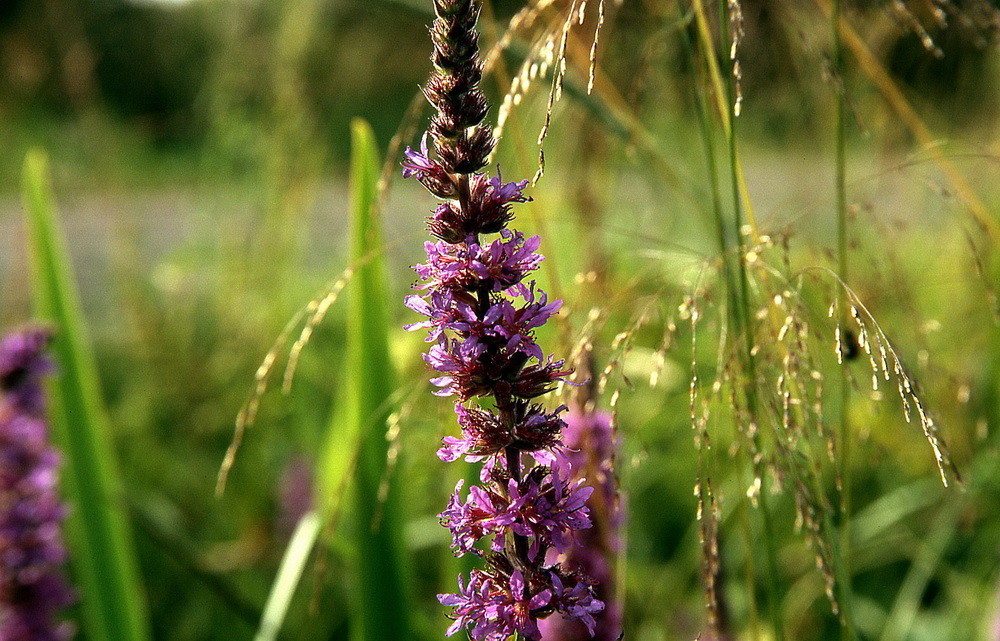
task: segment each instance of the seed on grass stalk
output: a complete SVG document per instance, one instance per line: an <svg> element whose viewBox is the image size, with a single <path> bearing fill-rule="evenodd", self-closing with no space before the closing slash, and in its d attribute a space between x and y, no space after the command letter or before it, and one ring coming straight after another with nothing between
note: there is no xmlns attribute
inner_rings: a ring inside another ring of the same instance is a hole
<svg viewBox="0 0 1000 641"><path fill-rule="evenodd" d="M949 451L933 419L926 410L912 379L882 328L852 290L845 290L851 302L850 310L852 317L859 328L859 342L868 356L872 375L873 390L878 390L878 379L880 374L886 380L890 380L889 372L890 368L897 381L897 390L903 409L904 418L909 423L912 409L916 411L923 432L932 449L942 482L945 486L949 486L949 475L961 482L960 477L951 459ZM879 355L878 361L874 355L876 349ZM872 349L871 341L875 341L875 350Z"/></svg>
<svg viewBox="0 0 1000 641"><path fill-rule="evenodd" d="M255 372L253 390L237 415L232 439L227 449L218 473L215 490L216 495L220 496L224 493L230 472L235 462L236 455L242 444L245 431L254 424L264 395L268 388L271 376L279 354L290 339L295 328L306 317L306 321L297 339L290 350L283 378L283 390L289 392L300 355L313 333L343 289L353 276L356 267L351 266L344 270L338 279L328 286L325 292L302 308L288 321L273 343Z"/></svg>

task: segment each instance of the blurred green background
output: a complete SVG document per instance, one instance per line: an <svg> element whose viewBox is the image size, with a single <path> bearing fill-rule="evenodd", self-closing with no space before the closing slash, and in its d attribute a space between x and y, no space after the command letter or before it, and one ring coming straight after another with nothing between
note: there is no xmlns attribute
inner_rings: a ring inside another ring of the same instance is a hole
<svg viewBox="0 0 1000 641"><path fill-rule="evenodd" d="M281 394L280 368L237 457L225 495L215 498L216 475L240 409L254 388L254 372L289 319L349 267L348 177L351 118L368 120L384 157L397 130L414 146L428 111L413 100L429 69L431 0L5 0L0 12L0 327L28 320L30 295L19 188L22 162L30 147L45 148L120 459L154 639L189 640L251 639L302 503L338 397L353 371L346 369L344 308L336 302L304 351L290 394ZM858 629L866 640L1000 640L1000 414L1000 318L996 251L1000 181L998 14L986 1L844 2L844 12L871 57L867 64L846 46L844 73L834 73L825 1L742 0L740 157L758 228L774 240L759 259L788 276L814 264L833 268L836 248L834 95L845 89L850 284L887 334L933 410L965 480L965 489L941 488L930 449L916 425L905 423L892 391L872 393L864 359L850 364L855 451L850 461L855 522L852 560ZM622 450L617 467L628 508L626 555L621 565L628 640L694 639L704 622L694 482L698 471L688 406L691 328L677 307L694 291L705 314L696 372L711 383L725 318L703 145L696 98L716 99L683 39L696 37L690 4L661 0L608 0L593 94L586 91L597 4L592 1L569 38L564 96L554 107L544 175L518 212L520 228L543 235L541 285L566 300L564 320L542 332L543 345L564 355L585 336L593 339L598 369L613 364L601 405L616 398ZM420 337L395 329L414 319L402 305L426 236L421 223L435 201L393 169L381 215L390 286L391 355L398 371L399 458L389 480L402 488L402 537L412 562L412 639L440 639L448 622L433 595L452 590L458 569L435 517L462 471L434 456L440 436L454 432L449 403L429 396ZM350 528L337 526L306 567L282 639L343 639L350 633L350 582L357 543ZM746 488L728 458L733 422L719 407L713 423L716 488L722 500L722 598L731 639L772 639L752 615L753 603L765 601L762 578L748 587L737 505ZM795 527L794 501L779 488L770 502L780 566L779 604L789 639L839 639L812 553ZM551 76L542 74L510 114L496 158L509 180L534 175ZM555 0L521 23L484 82L496 114L515 74L540 41L564 25L571 2ZM788 285L804 294L818 369L825 373L830 424L838 422L831 278ZM513 0L487 2L480 27L485 48L495 44L523 5ZM903 96L932 138L923 140L890 97ZM751 292L762 310L777 291L760 279ZM970 194L993 227L974 218ZM720 164L726 142L715 132Z"/></svg>

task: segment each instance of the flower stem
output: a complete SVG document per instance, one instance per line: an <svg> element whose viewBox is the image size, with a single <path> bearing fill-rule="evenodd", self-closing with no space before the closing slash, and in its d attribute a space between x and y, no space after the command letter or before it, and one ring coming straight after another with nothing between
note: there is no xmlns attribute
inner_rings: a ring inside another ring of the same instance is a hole
<svg viewBox="0 0 1000 641"><path fill-rule="evenodd" d="M738 154L737 147L737 118L735 113L729 118L728 141L730 170L733 204L733 224L737 239L738 255L739 297L732 302L738 308L738 333L743 334L743 364L748 381L745 390L748 413L753 421L759 414L759 406L756 391L757 377L754 347L755 342L750 307L749 282L746 265L747 250L745 236L742 232L743 220L743 203L741 198ZM775 641L784 641L784 633L780 615L780 602L776 545L766 491L761 491L758 497L766 558L765 573L768 589L768 608ZM732 105L735 93L734 80L736 59L729 55L727 80L723 85L726 95L726 105ZM726 29L730 21L729 0L720 0L721 32ZM760 438L755 431L752 437L755 442ZM762 470L756 470L756 475L762 475Z"/></svg>
<svg viewBox="0 0 1000 641"><path fill-rule="evenodd" d="M852 641L857 638L853 623L850 554L851 538L851 479L850 464L852 444L849 411L850 389L846 362L841 373L839 389L840 409L840 448L837 473L840 480L840 510L839 541L831 541L834 554L835 579L839 585L841 611L843 618L841 637L843 641ZM835 173L838 275L844 283L848 279L846 176L846 88L843 75L843 65L839 27L841 16L841 0L833 0L831 15L832 61L834 76L836 134L835 139ZM838 322L844 327L846 302L843 288L838 288L837 308L840 315ZM828 530L832 527L832 521L827 514Z"/></svg>
<svg viewBox="0 0 1000 641"><path fill-rule="evenodd" d="M527 554L527 538L511 531L511 540L508 545L508 557L514 566L524 571L530 569L532 564L528 563ZM508 447L505 451L508 471L516 483L520 484L521 478L521 453L516 447ZM504 412L501 410L501 417L504 418Z"/></svg>
<svg viewBox="0 0 1000 641"><path fill-rule="evenodd" d="M736 312L736 286L734 282L734 273L736 269L732 264L734 255L730 248L728 232L722 205L714 139L709 124L709 109L703 93L704 81L696 81L693 85L693 93L696 103L700 131L705 149L707 171L711 189L713 215L722 265L722 272L727 294L727 305L730 321L735 328L739 323L732 317ZM753 639L759 639L758 607L755 591L755 572L752 555L753 539L749 516L749 501L744 493L739 493L739 520L747 553L745 573L746 587ZM684 49L692 68L701 68L696 65L691 39L686 29L680 29ZM741 449L738 458L738 476L740 487L747 487L745 472L747 463L745 452ZM678 4L678 10L683 11L682 7Z"/></svg>

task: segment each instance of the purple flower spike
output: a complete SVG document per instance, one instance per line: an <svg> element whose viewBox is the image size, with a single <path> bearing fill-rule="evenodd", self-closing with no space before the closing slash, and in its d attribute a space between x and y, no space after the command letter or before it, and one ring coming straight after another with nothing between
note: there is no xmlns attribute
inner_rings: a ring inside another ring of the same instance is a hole
<svg viewBox="0 0 1000 641"><path fill-rule="evenodd" d="M64 641L72 636L72 627L57 620L59 612L73 601L72 595L60 572L66 556L59 530L66 511L57 494L59 455L48 443L48 427L43 417L44 397L41 377L53 367L43 352L51 335L43 329L31 328L10 334L0 341L0 641Z"/></svg>
<svg viewBox="0 0 1000 641"><path fill-rule="evenodd" d="M466 585L460 578L458 593L437 595L442 604L452 608L448 636L465 629L474 641L507 641L511 634L537 641L542 639L539 622L554 614L578 621L593 634L597 631L594 615L605 607L594 595L592 580L547 558L573 549L581 532L593 526L587 501L594 491L561 466L557 453L563 448L564 406L550 412L533 400L549 392L570 373L561 360L546 354L536 340L535 331L560 311L562 301L552 300L529 278L544 258L538 251L542 240L510 228L513 204L528 202L526 180L505 183L498 167L495 178L482 171L495 144L490 128L482 123L489 107L478 85L482 76L476 25L479 9L473 0L433 0L437 17L431 26L434 70L423 92L437 110L417 152L407 147L403 164L403 177L414 177L442 201L428 219L428 230L438 241L425 243L427 262L414 268L420 280L404 304L424 318L406 326L407 330L425 329L430 346L424 357L438 396L455 396L461 436L446 436L436 454L442 461L482 462L481 485L472 485L465 495L460 481L439 518L451 532L453 551L459 556L471 553L481 558L485 567L473 570Z"/></svg>

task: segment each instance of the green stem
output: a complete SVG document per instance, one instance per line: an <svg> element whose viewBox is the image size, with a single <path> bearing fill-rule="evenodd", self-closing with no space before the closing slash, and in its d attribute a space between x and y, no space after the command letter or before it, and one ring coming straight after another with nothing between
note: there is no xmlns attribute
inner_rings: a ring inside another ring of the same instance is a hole
<svg viewBox="0 0 1000 641"><path fill-rule="evenodd" d="M722 258L723 272L727 293L727 299L731 302L736 300L736 290L733 274L735 270L732 265L733 255L726 229L726 223L722 205L714 139L709 124L709 109L703 93L699 90L703 83L697 82L692 85L700 131L705 148L707 171L711 189L712 209L719 250ZM692 67L696 69L692 43L686 29L682 29L681 34L685 52ZM730 314L735 310L735 306L730 305Z"/></svg>
<svg viewBox="0 0 1000 641"><path fill-rule="evenodd" d="M756 574L754 564L752 529L750 519L750 502L744 491L739 491L739 519L747 555L745 565L747 597L749 601L749 605L751 625L751 638L755 641L759 641L761 627L759 621L759 611L756 594ZM738 456L738 477L740 490L747 487L746 470L748 465L745 452L742 447Z"/></svg>
<svg viewBox="0 0 1000 641"><path fill-rule="evenodd" d="M750 309L749 281L747 271L745 237L742 233L743 217L738 165L737 136L737 119L734 114L729 119L728 141L730 170L733 204L733 223L737 241L738 254L739 298L737 302L740 329L744 339L744 366L749 381L745 388L748 412L751 418L757 418L759 409L756 393L757 378L754 351L754 335ZM766 491L762 491L758 497L761 514L766 560L766 579L768 587L768 608L775 641L784 641L784 631L781 622L776 543L770 517ZM734 88L734 60L730 59L727 67L728 75L724 84L727 108L733 104ZM720 0L721 20L720 31L725 31L729 24L728 0ZM755 433L752 438L757 441L760 437Z"/></svg>
<svg viewBox="0 0 1000 641"><path fill-rule="evenodd" d="M838 474L840 479L840 524L839 541L833 541L835 579L839 585L841 611L843 618L841 637L842 641L854 641L857 637L853 621L850 555L851 541L851 476L850 463L852 444L849 412L850 388L846 364L844 364L839 386L840 408L840 445ZM839 28L841 13L841 0L833 0L831 16L832 62L834 77L836 131L835 154L835 176L838 260L838 275L846 283L848 279L846 177L846 138L845 87L843 73L843 64ZM845 295L842 288L838 288L838 300L839 322L844 326ZM832 520L827 515L827 529L833 537Z"/></svg>
<svg viewBox="0 0 1000 641"><path fill-rule="evenodd" d="M735 318L737 293L734 273L736 269L733 265L734 253L731 249L722 205L714 140L709 123L709 109L703 93L699 90L703 83L697 81L693 86L693 90L700 131L705 149L707 171L711 189L713 215L719 249L721 255L723 276L726 288L728 313L733 326L739 326L739 321ZM747 551L745 573L746 587L753 638L758 640L759 620L758 607L755 592L756 581L753 558L753 539L749 516L749 501L745 494L740 492L739 520L743 536L743 541ZM684 50L692 68L696 68L692 42L686 30L682 28L681 33ZM745 453L741 448L738 460L738 478L740 487L747 487L746 473L747 463Z"/></svg>

